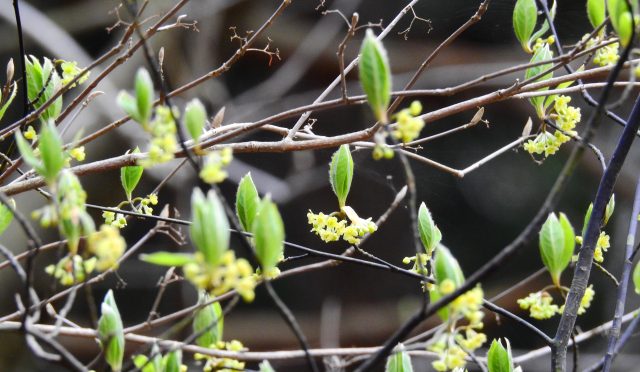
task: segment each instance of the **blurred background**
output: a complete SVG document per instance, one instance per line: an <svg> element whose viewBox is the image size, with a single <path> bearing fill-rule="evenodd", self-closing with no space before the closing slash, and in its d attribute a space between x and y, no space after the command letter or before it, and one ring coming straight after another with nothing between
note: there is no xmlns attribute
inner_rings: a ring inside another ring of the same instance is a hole
<svg viewBox="0 0 640 372"><path fill-rule="evenodd" d="M361 24L381 22L385 26L409 1L335 0L318 9L319 1L295 1L266 33L281 59L270 62L264 53L248 53L227 73L173 99L179 107L196 96L206 104L211 115L225 106L224 124L253 121L313 101L339 73L336 50L346 31L346 23L335 13L322 15L324 9L339 9L348 17L358 11ZM426 202L443 234L443 243L453 251L467 276L511 242L537 212L573 146L569 143L555 156L538 165L523 149L512 150L461 179L414 161L420 200ZM274 287L295 314L313 347L375 346L381 344L418 307L420 299L416 282L405 277L344 263L336 267L274 282ZM327 177L329 158L334 149L278 154L238 154L229 168L230 178L220 186L228 200L233 200L238 180L250 170L261 194L270 193L284 216L288 241L333 253L342 253L347 243L324 244L308 230L306 211L331 212L337 207ZM179 12L189 21L197 20L197 30L174 29L159 33L149 42L155 52L165 47L164 68L172 87L177 87L218 67L239 47L229 27L236 27L238 34L257 29L280 3L274 0L193 0ZM117 21L116 0L21 0L27 54L77 61L83 67L115 45L124 28L106 29ZM452 86L529 59L518 46L511 27L513 0L493 0L483 19L440 54L415 88L440 88ZM406 16L383 42L389 52L395 88L400 89L430 52L475 12L480 1L456 0L436 2L422 0L415 7L415 13L431 22L415 21L406 36L397 34L410 26L411 16ZM460 170L518 138L528 117L535 114L527 101L512 100L484 107L489 123L425 144L419 154ZM92 287L92 295L79 294L69 318L81 326L93 327L89 303L99 303L108 288L113 288L126 326L145 321L158 291L157 283L165 271L133 258L120 267L118 274ZM225 340L239 339L252 350L297 349L295 339L272 305L263 288L258 288L256 300L250 304L241 303L225 320ZM375 218L385 211L404 182L398 159L374 162L369 151L354 152L356 170L349 203L362 216ZM124 115L114 102L118 90L132 88L132 76L146 62L139 52L96 87L105 94L98 97L76 119L73 132L89 133ZM619 277L640 155L637 148L632 151L616 188L617 209L607 228L612 240L604 265ZM413 252L408 212L400 207L362 248L397 265ZM590 200L594 197L601 171L597 158L587 151L557 209L566 213L578 231ZM482 284L487 298L495 296L542 268L536 241L528 246ZM334 135L371 126L373 118L365 105L313 113L315 134ZM146 142L146 135L133 122L87 145L87 162L119 155ZM0 362L2 371L66 370L33 358L18 334L3 334ZM591 277L597 294L589 312L579 318L579 328L586 331L612 318L616 287L596 268ZM565 47L572 45L589 30L584 1L566 1L558 4L557 29ZM510 320L486 314L485 321L488 338L509 337L516 356L544 345ZM114 207L125 198L119 186L119 171L81 177L91 203ZM184 166L160 193L160 205L171 204L184 216L190 216L188 201L197 180L191 168ZM11 1L0 3L0 64L19 57ZM421 99L426 112L512 84L522 73L502 77L455 96ZM198 297L188 282L169 285L157 312L165 315L194 303ZM551 283L547 275L543 275L499 300L498 304L524 317L528 314L518 309L516 300ZM14 311L17 280L10 270L1 271L0 308L4 314ZM56 260L60 252L37 256L36 285L41 297L58 290L42 269ZM594 141L608 160L621 128L605 119ZM423 137L467 123L475 112L467 112L425 125ZM582 368L603 355L606 336L599 336L580 346ZM63 343L86 363L99 352L94 341L63 338ZM147 171L137 192L146 196L176 163ZM616 370L638 370L637 341L631 342L616 362ZM150 222L132 219L123 232L128 242L134 242L153 226ZM146 244L142 252L179 249L190 252L191 246L180 247L162 235ZM25 251L24 236L17 227L6 232L0 241L17 252ZM19 209L28 213L45 202L37 193L31 191L16 198ZM146 14L152 22L176 0L150 0ZM364 33L360 31L346 47L345 61L355 58ZM278 371L304 370L303 360L272 363ZM525 371L548 371L548 356L524 364ZM17 98L3 125L17 119L22 111ZM356 73L347 75L349 93L360 93ZM535 324L552 335L559 317ZM274 134L253 133L242 140L278 140ZM430 370L430 359L414 358L416 370ZM577 94L571 102L582 107L583 121L591 111ZM49 242L58 238L52 228L41 233ZM640 304L634 294L629 295L628 312ZM415 332L422 332L438 323L433 317ZM316 261L308 259L287 264L284 268ZM628 104L616 110L626 118ZM190 327L173 338L188 337ZM268 41L265 37L255 46L262 49ZM280 123L290 127L296 119ZM162 327L150 334L162 335ZM66 104L77 91L65 97ZM340 97L337 89L330 97Z"/></svg>

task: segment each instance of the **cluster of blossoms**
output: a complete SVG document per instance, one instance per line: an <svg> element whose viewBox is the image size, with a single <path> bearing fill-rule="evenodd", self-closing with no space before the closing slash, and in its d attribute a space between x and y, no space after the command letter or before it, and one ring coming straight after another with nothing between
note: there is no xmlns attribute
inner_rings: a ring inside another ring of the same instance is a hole
<svg viewBox="0 0 640 372"><path fill-rule="evenodd" d="M406 265L411 264L413 261L413 266L410 270L421 275L429 277L429 273L427 268L427 264L432 257L426 253L420 253L410 257L405 257L402 262Z"/></svg>
<svg viewBox="0 0 640 372"><path fill-rule="evenodd" d="M334 212L328 215L321 213L315 214L310 210L307 215L308 222L312 227L311 231L315 233L325 242L332 242L337 241L341 238L351 244L359 244L363 236L368 233L372 233L377 230L377 226L370 218L364 219L359 217L351 207L345 205L340 212Z"/></svg>
<svg viewBox="0 0 640 372"><path fill-rule="evenodd" d="M545 39L541 38L537 38L532 48L532 50L534 53L546 45L551 45L555 43L555 39L554 36L549 36Z"/></svg>
<svg viewBox="0 0 640 372"><path fill-rule="evenodd" d="M97 258L93 257L85 260L79 255L75 255L71 256L65 256L56 264L49 265L45 268L45 272L59 281L61 285L68 286L84 281L88 275L95 270Z"/></svg>
<svg viewBox="0 0 640 372"><path fill-rule="evenodd" d="M379 160L383 158L387 159L391 159L394 157L394 153L393 149L385 144L376 144L372 152L372 156L374 160Z"/></svg>
<svg viewBox="0 0 640 372"><path fill-rule="evenodd" d="M84 146L80 146L72 149L68 151L69 157L74 159L79 162L80 162L84 161L86 157L85 148ZM71 160L68 157L67 161Z"/></svg>
<svg viewBox="0 0 640 372"><path fill-rule="evenodd" d="M203 367L204 372L216 371L219 372L232 372L245 370L245 363L236 359L226 358L220 358L196 353L193 357L197 360L206 361ZM247 351L248 350L239 340L233 340L229 342L219 341L209 346L209 348L217 350L223 350L235 352Z"/></svg>
<svg viewBox="0 0 640 372"><path fill-rule="evenodd" d="M600 66L611 66L617 63L619 56L619 42L613 42L613 43L603 46L597 49L594 55L593 59L593 63ZM597 36L590 38L589 37L589 34L585 34L582 39L582 43L586 41L585 49L590 49L600 44L606 42L610 42L614 40L612 39L606 40L604 34L605 33L599 33ZM586 40L588 38L590 39Z"/></svg>
<svg viewBox="0 0 640 372"><path fill-rule="evenodd" d="M178 149L178 142L176 138L177 128L173 117L178 117L178 112L172 112L170 108L165 106L156 107L154 119L147 125L143 125L144 128L152 137L148 151L148 158L141 160L139 164L146 168L172 160L174 158L174 154Z"/></svg>
<svg viewBox="0 0 640 372"><path fill-rule="evenodd" d="M205 290L216 296L226 293L230 290L234 289L242 296L245 301L249 302L253 301L255 294L254 290L257 284L257 277L248 261L242 258L236 258L233 251L229 250L224 252L218 264L212 265L206 262L204 256L199 252L195 252L195 261L187 264L183 266L184 276L197 287Z"/></svg>
<svg viewBox="0 0 640 372"><path fill-rule="evenodd" d="M418 137L425 124L423 119L418 117L422 111L422 104L418 101L413 101L408 109L406 108L398 112L395 116L398 125L393 129L392 134L394 137L404 143L410 142Z"/></svg>
<svg viewBox="0 0 640 372"><path fill-rule="evenodd" d="M87 276L96 270L102 272L118 267L118 260L123 254L126 248L126 242L119 233L118 229L104 224L99 231L90 234L87 239L87 250L92 256L88 258L84 258L79 254L68 255L62 258L58 263L49 265L45 268L45 272L57 279L63 285L68 286L82 282L87 278Z"/></svg>
<svg viewBox="0 0 640 372"><path fill-rule="evenodd" d="M96 259L95 266L98 271L104 271L118 267L118 260L123 254L126 248L126 242L116 227L106 224L101 226L100 230L90 234L87 240L88 244L88 251L93 254Z"/></svg>
<svg viewBox="0 0 640 372"><path fill-rule="evenodd" d="M517 300L517 302L523 310L529 310L530 316L535 319L542 320L548 319L557 314L562 314L564 310L564 305L560 306L553 304L553 297L547 292L543 290L535 293L530 293L527 297ZM595 294L593 287L593 285L589 285L586 289L578 310L578 315L583 315L590 306ZM565 287L561 290L567 290Z"/></svg>
<svg viewBox="0 0 640 372"><path fill-rule="evenodd" d="M482 321L484 314L481 310L484 295L480 285L457 297L446 309L451 327L447 328L453 330L442 335L432 344L427 349L438 354L438 359L432 362L432 367L437 371L445 371L466 367L466 359L470 353L479 348L487 341L486 335L480 331L484 326ZM434 290L438 291L440 295L446 295L452 293L456 287L455 283L450 279L445 279ZM466 320L468 324L460 326L456 324L462 320Z"/></svg>
<svg viewBox="0 0 640 372"><path fill-rule="evenodd" d="M596 246L594 252L594 260L597 262L602 263L604 259L603 255L610 247L610 237L605 231L601 231L597 241ZM583 241L582 237L576 237L576 242L581 245Z"/></svg>
<svg viewBox="0 0 640 372"><path fill-rule="evenodd" d="M553 133L549 132L543 127L542 131L535 139L527 141L524 145L524 149L531 154L544 154L545 157L555 154L559 149L561 145L569 141L571 137L577 135L575 129L576 125L581 119L581 114L580 109L569 105L571 98L567 96L560 95L555 98L553 109L549 117L555 120L555 124L561 130L557 130Z"/></svg>
<svg viewBox="0 0 640 372"><path fill-rule="evenodd" d="M138 208L141 213L148 215L153 215L153 206L158 205L158 197L156 193L152 193L143 198L139 197L135 198L130 201L125 201L121 203L118 207L119 208L127 204L132 204L134 211L138 211L134 205L134 203L139 203ZM119 228L123 228L127 226L127 221L125 215L121 213L117 213L112 211L104 211L102 214L106 224Z"/></svg>
<svg viewBox="0 0 640 372"><path fill-rule="evenodd" d="M78 75L83 71L80 69L75 61L61 61L60 66L62 73L62 84L66 85L72 81ZM79 80L70 87L74 88L78 84L83 84L89 78L90 72L88 72L78 79Z"/></svg>
<svg viewBox="0 0 640 372"><path fill-rule="evenodd" d="M210 184L219 183L225 180L228 175L225 169L231 162L233 158L233 154L231 148L222 148L224 149L209 152L206 157L201 171L199 175L203 181Z"/></svg>

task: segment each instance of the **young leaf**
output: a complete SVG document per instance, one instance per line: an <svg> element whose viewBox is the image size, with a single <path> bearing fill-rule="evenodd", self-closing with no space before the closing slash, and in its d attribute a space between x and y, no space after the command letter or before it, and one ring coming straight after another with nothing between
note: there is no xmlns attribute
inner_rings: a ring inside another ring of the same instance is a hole
<svg viewBox="0 0 640 372"><path fill-rule="evenodd" d="M144 125L149 121L152 112L154 95L154 89L152 80L147 70L141 67L136 74L135 83L136 100L137 110L140 117L140 122Z"/></svg>
<svg viewBox="0 0 640 372"><path fill-rule="evenodd" d="M271 365L268 360L263 360L259 365L259 372L275 372L275 371Z"/></svg>
<svg viewBox="0 0 640 372"><path fill-rule="evenodd" d="M61 87L61 80L53 65L52 61L48 58L44 58L44 64L41 65L37 58L33 56L25 57L25 68L27 76L27 88L29 101L34 102L34 107L38 108L52 97ZM55 119L60 115L62 108L62 97L60 96L41 114L40 118L44 124L51 119Z"/></svg>
<svg viewBox="0 0 640 372"><path fill-rule="evenodd" d="M450 250L442 245L440 245L436 252L434 267L434 270L436 281L439 284L448 279L452 281L455 285L456 288L464 283L464 275L460 267L458 262L451 253Z"/></svg>
<svg viewBox="0 0 640 372"><path fill-rule="evenodd" d="M163 266L174 267L180 267L195 261L194 255L182 253L165 252L161 251L153 253L149 254L141 254L139 257L142 261L156 265Z"/></svg>
<svg viewBox="0 0 640 372"><path fill-rule="evenodd" d="M215 302L197 311L193 323L193 328L194 334L201 335L196 339L196 343L200 346L205 347L212 347L212 345L222 340L224 326L223 321L223 313L222 308L219 302ZM200 303L205 303L209 301L209 297L205 293L201 293Z"/></svg>
<svg viewBox="0 0 640 372"><path fill-rule="evenodd" d="M0 108L0 120L1 120L10 104L11 104L15 97L17 92L17 84L18 83L14 82L11 85L11 91L9 96L2 106Z"/></svg>
<svg viewBox="0 0 640 372"><path fill-rule="evenodd" d="M604 225L606 225L614 212L615 208L615 194L612 194L612 195L607 205L605 210Z"/></svg>
<svg viewBox="0 0 640 372"><path fill-rule="evenodd" d="M588 18L592 26L596 28L602 24L605 20L606 16L606 12L605 1L607 0L587 0L587 12Z"/></svg>
<svg viewBox="0 0 640 372"><path fill-rule="evenodd" d="M119 107L128 115L135 121L142 124L142 118L138 110L136 99L132 95L125 91L121 91L116 97L116 101Z"/></svg>
<svg viewBox="0 0 640 372"><path fill-rule="evenodd" d="M64 166L65 162L62 141L60 137L53 121L50 121L43 125L39 137L39 143L38 147L42 161L42 176L46 179L48 183L54 182L58 174Z"/></svg>
<svg viewBox="0 0 640 372"><path fill-rule="evenodd" d="M13 214L11 210L6 205L2 204L0 204L0 235L6 230L12 221L13 219ZM14 205L15 207L15 202Z"/></svg>
<svg viewBox="0 0 640 372"><path fill-rule="evenodd" d="M128 200L131 200L132 194L140 180L144 170L144 166L135 165L133 166L126 166L121 168L120 171L121 184L126 195ZM132 153L139 153L139 149L137 147Z"/></svg>
<svg viewBox="0 0 640 372"><path fill-rule="evenodd" d="M101 305L101 316L98 323L98 335L105 359L113 371L120 371L122 366L122 362L124 355L124 346L125 342L122 321L112 291L109 289Z"/></svg>
<svg viewBox="0 0 640 372"><path fill-rule="evenodd" d="M559 285L560 281L560 276L570 262L575 246L575 235L572 227L565 215L561 212L559 220L554 213L551 213L543 225L540 234L540 251L542 260L545 266L551 275L554 284Z"/></svg>
<svg viewBox="0 0 640 372"><path fill-rule="evenodd" d="M42 173L42 164L40 160L36 157L32 149L30 144L24 138L21 131L16 131L15 136L16 143L19 151L21 155L26 163L40 174Z"/></svg>
<svg viewBox="0 0 640 372"><path fill-rule="evenodd" d="M440 242L442 237L441 232L435 224L429 211L424 202L419 206L418 219L418 227L420 235L421 240L426 251L428 255L431 255Z"/></svg>
<svg viewBox="0 0 640 372"><path fill-rule="evenodd" d="M529 46L529 40L535 28L538 16L537 9L536 0L517 0L515 6L513 14L513 26L516 36L525 52L531 53L531 50Z"/></svg>
<svg viewBox="0 0 640 372"><path fill-rule="evenodd" d="M387 54L382 44L374 35L372 30L368 28L360 50L359 75L360 83L367 97L368 102L377 120L383 123L388 123L387 110L390 101L391 85L391 74Z"/></svg>
<svg viewBox="0 0 640 372"><path fill-rule="evenodd" d="M635 288L636 293L639 294L640 294L640 260L636 265L633 274L633 280Z"/></svg>
<svg viewBox="0 0 640 372"><path fill-rule="evenodd" d="M257 257L264 272L276 267L283 255L285 233L282 219L276 205L267 197L260 205L260 212L253 222L252 231L254 239Z"/></svg>
<svg viewBox="0 0 640 372"><path fill-rule="evenodd" d="M248 173L240 180L236 196L236 213L242 226L245 231L250 231L253 225L254 219L258 213L258 211L260 200L258 193L250 173Z"/></svg>
<svg viewBox="0 0 640 372"><path fill-rule="evenodd" d="M586 213L585 214L582 231L581 233L583 238L586 232L587 226L591 216L593 208L593 203L590 203L590 204Z"/></svg>
<svg viewBox="0 0 640 372"><path fill-rule="evenodd" d="M402 350L393 354L388 357L385 372L413 372L413 368L411 363L411 359L407 352L406 352L400 343L399 348Z"/></svg>
<svg viewBox="0 0 640 372"><path fill-rule="evenodd" d="M548 44L545 44L536 51L529 63L535 63L547 61L553 58L553 54L550 49ZM547 71L552 67L552 62L528 68L525 73L525 79L527 80ZM530 103L534 106L539 117L544 117L544 106L545 96L530 97ZM534 81L538 82L547 80L553 77L553 71L550 71ZM541 91L548 90L548 88L543 88L538 90Z"/></svg>
<svg viewBox="0 0 640 372"><path fill-rule="evenodd" d="M338 199L340 209L346 205L346 201L351 185L353 176L354 166L350 151L349 150L349 146L345 144L340 146L340 148L333 154L330 166L330 182L333 190Z"/></svg>
<svg viewBox="0 0 640 372"><path fill-rule="evenodd" d="M489 372L513 372L513 365L512 358L509 345L509 341L505 339L507 344L507 348L503 347L500 341L494 339L488 352L487 357L487 363Z"/></svg>
<svg viewBox="0 0 640 372"><path fill-rule="evenodd" d="M191 198L192 222L190 229L191 239L202 254L207 262L213 265L217 264L225 251L228 249L230 236L229 223L225 213L224 208L213 191L209 191L206 198L199 188L195 188Z"/></svg>
<svg viewBox="0 0 640 372"><path fill-rule="evenodd" d="M182 350L178 349L168 353L163 359L163 372L181 372L182 358Z"/></svg>
<svg viewBox="0 0 640 372"><path fill-rule="evenodd" d="M199 99L194 99L186 105L185 112L185 125L190 135L197 145L200 136L206 123L206 119L207 115L206 110L204 106Z"/></svg>

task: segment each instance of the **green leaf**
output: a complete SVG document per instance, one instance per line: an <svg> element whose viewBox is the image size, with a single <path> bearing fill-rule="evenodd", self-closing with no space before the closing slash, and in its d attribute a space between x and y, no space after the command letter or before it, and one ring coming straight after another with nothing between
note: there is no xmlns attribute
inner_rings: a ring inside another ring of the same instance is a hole
<svg viewBox="0 0 640 372"><path fill-rule="evenodd" d="M536 42L537 39L542 37L549 29L549 24L545 16L545 19L540 29L533 34L529 39L528 44L529 47ZM549 11L550 18L554 21L555 17L557 6L557 2L554 0L552 5Z"/></svg>
<svg viewBox="0 0 640 372"><path fill-rule="evenodd" d="M39 137L39 142L38 147L42 161L42 171L41 175L50 183L54 182L57 176L64 166L65 162L62 141L60 137L53 121L50 121L43 125Z"/></svg>
<svg viewBox="0 0 640 372"><path fill-rule="evenodd" d="M354 169L354 163L348 145L344 144L333 154L330 166L330 182L333 190L338 199L340 209L346 205L346 200L351 186Z"/></svg>
<svg viewBox="0 0 640 372"><path fill-rule="evenodd" d="M124 348L125 342L122 321L112 291L109 289L101 305L101 316L98 322L98 334L100 343L104 354L105 360L109 365L113 371L120 371L122 366L122 362L124 355Z"/></svg>
<svg viewBox="0 0 640 372"><path fill-rule="evenodd" d="M588 18L592 26L596 28L604 22L606 17L606 13L605 0L587 0L587 12Z"/></svg>
<svg viewBox="0 0 640 372"><path fill-rule="evenodd" d="M431 255L440 242L442 238L442 234L438 228L435 224L429 211L424 202L419 206L418 217L418 226L420 237L427 254Z"/></svg>
<svg viewBox="0 0 640 372"><path fill-rule="evenodd" d="M125 91L121 91L117 96L116 101L119 107L128 115L135 121L141 123L143 119L138 111L136 100L132 95Z"/></svg>
<svg viewBox="0 0 640 372"><path fill-rule="evenodd" d="M395 353L388 357L385 372L413 372L413 368L411 363L411 359L407 352L403 350L405 349L401 343L398 347L401 351Z"/></svg>
<svg viewBox="0 0 640 372"><path fill-rule="evenodd" d="M182 358L182 350L178 349L168 353L163 359L163 372L181 372Z"/></svg>
<svg viewBox="0 0 640 372"><path fill-rule="evenodd" d="M128 200L131 200L132 194L139 182L142 176L144 170L144 166L135 165L133 166L126 166L121 168L120 171L121 184L124 190ZM132 153L139 153L139 149L137 147Z"/></svg>
<svg viewBox="0 0 640 372"><path fill-rule="evenodd" d="M192 254L178 253L159 251L161 252L157 252L149 254L141 254L139 257L142 261L156 265L163 266L174 267L180 267L190 263L195 262L195 258Z"/></svg>
<svg viewBox="0 0 640 372"><path fill-rule="evenodd" d="M275 372L274 368L271 365L268 360L263 360L259 365L259 372Z"/></svg>
<svg viewBox="0 0 640 372"><path fill-rule="evenodd" d="M196 342L199 346L206 347L212 347L212 345L222 340L224 326L223 313L222 308L219 302L215 302L197 311L193 323L193 328L194 334L200 334L201 336L197 337ZM209 301L209 296L205 293L201 293L200 303L205 303Z"/></svg>
<svg viewBox="0 0 640 372"><path fill-rule="evenodd" d="M186 105L185 112L185 125L190 135L196 144L198 144L199 137L202 135L203 129L206 123L206 119L207 115L206 110L204 106L199 99L194 99Z"/></svg>
<svg viewBox="0 0 640 372"><path fill-rule="evenodd" d="M0 204L0 235L6 230L12 221L13 219L13 214L10 208L3 204ZM14 205L15 208L15 203L12 198L11 202L12 201Z"/></svg>
<svg viewBox="0 0 640 372"><path fill-rule="evenodd" d="M457 288L464 283L464 275L460 267L458 262L451 253L450 250L442 245L437 248L435 259L434 268L435 277L438 284L442 283L446 279L451 279Z"/></svg>
<svg viewBox="0 0 640 372"><path fill-rule="evenodd" d="M208 263L214 265L218 263L223 254L229 247L229 241L230 237L229 224L224 208L216 195L213 191L209 191L206 198L199 188L195 188L191 198L192 222L190 229L191 239L202 254Z"/></svg>
<svg viewBox="0 0 640 372"><path fill-rule="evenodd" d="M37 58L33 56L25 57L25 68L27 76L27 88L29 101L33 102L36 109L40 107L54 95L61 87L61 80L53 65L52 61L48 58L44 58L44 64L41 65ZM51 119L55 119L60 115L62 108L62 97L60 96L53 101L51 105L44 110L40 117L43 123L47 122Z"/></svg>
<svg viewBox="0 0 640 372"><path fill-rule="evenodd" d="M283 258L285 231L282 219L276 205L267 197L260 203L260 212L255 219L253 223L252 230L256 250L256 254L262 268L265 272L277 266L277 263Z"/></svg>
<svg viewBox="0 0 640 372"><path fill-rule="evenodd" d="M545 44L536 51L529 63L535 63L547 61L553 58L553 54L547 44ZM525 81L548 70L553 66L551 62L528 68L525 73ZM545 96L530 97L530 103L534 106L539 117L544 117L544 104ZM538 82L544 81L553 78L553 71L550 71L534 81ZM538 90L539 91L549 90L546 87Z"/></svg>
<svg viewBox="0 0 640 372"><path fill-rule="evenodd" d="M529 41L536 25L538 15L537 10L536 0L517 0L515 6L513 14L513 26L516 36L524 50L528 53L532 53L529 45Z"/></svg>
<svg viewBox="0 0 640 372"><path fill-rule="evenodd" d="M509 341L505 339L507 344L507 348L503 347L500 341L494 339L488 352L487 357L487 365L490 372L513 372L513 365L511 353L509 343Z"/></svg>
<svg viewBox="0 0 640 372"><path fill-rule="evenodd" d="M607 12L609 13L611 24L618 35L622 46L626 46L631 41L630 38L632 34L633 22L632 12L636 14L638 11L638 0L631 0L632 11L631 13L628 7L627 0L607 0Z"/></svg>
<svg viewBox="0 0 640 372"><path fill-rule="evenodd" d="M374 35L372 30L368 28L360 50L359 75L360 83L366 95L369 104L377 120L383 123L388 123L387 110L390 101L391 87L391 74L387 54L382 44Z"/></svg>
<svg viewBox="0 0 640 372"><path fill-rule="evenodd" d="M11 91L9 96L5 102L0 108L0 120L2 119L7 109L15 98L17 91L17 84L18 83L14 82L11 85Z"/></svg>
<svg viewBox="0 0 640 372"><path fill-rule="evenodd" d="M633 274L633 280L635 288L636 293L639 294L640 294L640 260L636 265Z"/></svg>
<svg viewBox="0 0 640 372"><path fill-rule="evenodd" d="M152 80L147 70L141 67L136 74L135 82L135 86L137 110L139 114L141 123L146 124L150 119L152 112L154 96L154 89Z"/></svg>
<svg viewBox="0 0 640 372"><path fill-rule="evenodd" d="M260 200L258 193L250 173L247 173L239 182L236 198L236 213L242 226L245 231L250 231L254 220L257 215L259 210Z"/></svg>
<svg viewBox="0 0 640 372"><path fill-rule="evenodd" d="M591 216L593 208L593 203L590 203L586 213L585 214L582 231L583 232L581 232L583 239L586 232L587 226Z"/></svg>
<svg viewBox="0 0 640 372"><path fill-rule="evenodd" d="M554 213L551 213L543 225L540 234L540 252L543 263L551 275L554 284L559 285L560 281L560 277L565 268L569 265L575 246L575 235L573 229L566 216L562 212L559 220Z"/></svg>
<svg viewBox="0 0 640 372"><path fill-rule="evenodd" d="M612 195L606 207L605 212L604 221L604 225L607 225L610 218L613 214L615 209L615 194L612 194Z"/></svg>
<svg viewBox="0 0 640 372"><path fill-rule="evenodd" d="M42 164L40 160L36 157L30 144L24 138L21 131L16 131L15 136L17 146L20 153L23 158L27 164L40 174L42 171Z"/></svg>

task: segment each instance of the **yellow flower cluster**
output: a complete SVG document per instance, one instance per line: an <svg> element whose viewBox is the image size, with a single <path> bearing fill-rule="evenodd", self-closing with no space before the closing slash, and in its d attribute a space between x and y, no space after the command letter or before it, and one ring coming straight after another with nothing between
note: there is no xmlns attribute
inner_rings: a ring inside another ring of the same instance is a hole
<svg viewBox="0 0 640 372"><path fill-rule="evenodd" d="M199 175L204 182L212 184L215 183L219 183L225 180L228 175L225 169L231 162L233 158L232 151L230 148L223 148L222 150L212 151L208 153L203 167Z"/></svg>
<svg viewBox="0 0 640 372"><path fill-rule="evenodd" d="M29 125L27 128L27 130L23 132L23 134L24 138L33 142L37 141L38 137L38 136L33 126Z"/></svg>
<svg viewBox="0 0 640 372"><path fill-rule="evenodd" d="M393 158L395 153L394 153L393 149L386 145L382 144L376 144L372 152L372 156L374 160L379 160L383 158L387 159L391 159Z"/></svg>
<svg viewBox="0 0 640 372"><path fill-rule="evenodd" d="M94 255L97 260L95 266L98 271L104 271L118 267L118 260L123 254L126 248L126 242L120 234L119 229L110 225L102 225L100 230L89 235L88 240L88 250Z"/></svg>
<svg viewBox="0 0 640 372"><path fill-rule="evenodd" d="M594 253L594 260L597 262L602 263L603 261L603 252L606 252L610 246L610 239L609 235L602 231L599 236L596 245Z"/></svg>
<svg viewBox="0 0 640 372"><path fill-rule="evenodd" d="M127 221L125 217L122 213L117 213L110 211L104 211L101 216L105 219L105 223L118 228L123 228L127 226Z"/></svg>
<svg viewBox="0 0 640 372"><path fill-rule="evenodd" d="M177 117L178 112L173 112L173 116L170 108L165 106L157 106L154 119L145 128L152 136L151 142L148 152L148 158L140 160L139 164L145 167L149 167L172 160L178 148L178 142L176 138L177 129L173 117Z"/></svg>
<svg viewBox="0 0 640 372"><path fill-rule="evenodd" d="M62 84L66 85L72 81L82 70L78 67L77 62L73 61L62 61L61 65L62 75ZM90 72L87 72L75 83L70 87L73 88L78 84L82 84L89 78Z"/></svg>
<svg viewBox="0 0 640 372"><path fill-rule="evenodd" d="M429 350L438 353L439 359L432 362L432 367L437 371L449 371L458 368L463 369L466 365L466 360L468 353L463 350L462 347L452 342L447 343L447 342L443 340L429 347Z"/></svg>
<svg viewBox="0 0 640 372"><path fill-rule="evenodd" d="M524 149L531 154L544 154L545 157L555 154L559 149L561 145L569 141L571 137L577 135L575 129L576 125L581 119L581 109L568 105L572 98L561 95L555 98L553 110L550 117L554 119L557 126L561 130L556 130L553 134L543 129L541 133L533 140L527 141L524 145Z"/></svg>
<svg viewBox="0 0 640 372"><path fill-rule="evenodd" d="M448 327L451 331L444 334L433 344L428 347L428 349L437 353L439 358L431 364L436 371L445 371L465 367L468 353L480 348L487 340L486 334L479 332L483 327L482 319L484 314L481 310L484 295L481 286L476 287L459 296L453 301L449 307L449 321L453 323ZM445 279L438 286L438 290L441 295L451 294L455 289L455 283L450 279ZM461 319L466 319L469 324L457 328L456 324Z"/></svg>
<svg viewBox="0 0 640 372"><path fill-rule="evenodd" d="M431 256L425 253L420 253L415 256L409 257L405 257L402 262L407 265L413 262L413 266L410 270L414 272L426 276L430 276L427 267L427 262L430 260Z"/></svg>
<svg viewBox="0 0 640 372"><path fill-rule="evenodd" d="M523 310L529 310L532 318L540 320L548 319L554 316L559 311L559 307L553 303L553 298L547 291L540 291L539 292L531 293L526 297L522 299L518 299L517 302Z"/></svg>
<svg viewBox="0 0 640 372"><path fill-rule="evenodd" d="M153 193L148 195L147 196L147 197L141 199L140 202L140 207L143 213L147 215L151 215L153 214L153 210L152 206L154 206L158 204L158 199L157 194Z"/></svg>
<svg viewBox="0 0 640 372"><path fill-rule="evenodd" d="M536 39L536 41L532 49L534 53L540 48L544 46L546 44L551 45L556 42L554 36L550 36L545 39L540 38Z"/></svg>
<svg viewBox="0 0 640 372"><path fill-rule="evenodd" d="M96 267L96 263L97 259L95 257L85 260L79 255L73 255L72 257L68 256L63 257L57 264L48 265L45 269L45 272L50 275L59 280L61 285L68 286L84 281L87 275L94 271Z"/></svg>
<svg viewBox="0 0 640 372"><path fill-rule="evenodd" d="M594 64L601 66L611 66L616 64L619 58L619 43L616 42L600 48L596 51L593 60Z"/></svg>
<svg viewBox="0 0 640 372"><path fill-rule="evenodd" d="M86 157L85 148L84 146L80 146L72 149L69 152L69 156L79 162L80 162L84 161Z"/></svg>
<svg viewBox="0 0 640 372"><path fill-rule="evenodd" d="M370 218L364 219L359 217L351 207L347 206L342 208L342 212L336 212L326 215L321 212L315 215L310 209L307 215L309 224L312 225L311 231L315 233L325 242L334 242L341 238L351 244L359 244L363 236L368 233L372 233L377 230L377 226ZM342 218L345 214L347 218Z"/></svg>
<svg viewBox="0 0 640 372"><path fill-rule="evenodd" d="M520 299L517 301L522 309L529 309L531 318L542 320L548 319L557 314L562 314L564 310L564 305L559 307L552 303L553 299L551 295L545 291L540 291L535 293L530 293L526 298ZM577 314L580 315L584 314L591 304L595 295L593 285L589 285L586 289L581 301ZM566 290L564 287L562 290Z"/></svg>
<svg viewBox="0 0 640 372"><path fill-rule="evenodd" d="M243 298L247 302L252 302L255 296L254 290L257 283L257 279L251 266L248 261L242 258L236 258L234 251L228 250L223 255L218 265L211 265L205 262L203 255L198 251L195 255L196 261L188 264L183 267L185 277L193 283L196 287L206 290L216 296L222 295L230 290L235 289Z"/></svg>
<svg viewBox="0 0 640 372"><path fill-rule="evenodd" d="M196 360L207 360L202 370L205 372L215 371L220 372L232 372L245 370L245 363L235 359L214 357L198 353L193 355ZM237 352L249 350L239 341L237 340L233 340L229 342L220 341L209 346L210 348L218 350L223 350Z"/></svg>
<svg viewBox="0 0 640 372"><path fill-rule="evenodd" d="M405 143L410 142L418 137L425 124L423 119L418 117L422 111L422 104L418 101L413 101L408 109L406 108L400 111L395 115L397 122L397 126L392 132L393 137ZM376 157L374 148L374 158ZM385 157L387 157L385 153Z"/></svg>

